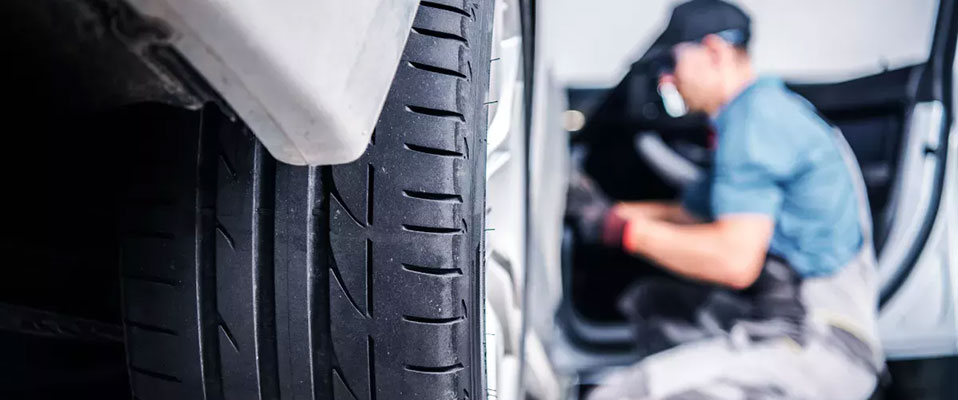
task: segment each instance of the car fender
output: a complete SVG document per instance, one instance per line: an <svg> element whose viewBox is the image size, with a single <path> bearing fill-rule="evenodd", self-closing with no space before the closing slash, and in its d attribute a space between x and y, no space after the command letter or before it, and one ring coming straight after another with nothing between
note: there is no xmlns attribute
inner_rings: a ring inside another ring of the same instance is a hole
<svg viewBox="0 0 958 400"><path fill-rule="evenodd" d="M126 0L132 7L144 16L161 21L171 32L170 43L206 80L245 122L270 153L279 160L293 165L320 165L346 163L357 159L366 148L389 89L420 0L383 0L361 1L322 0L275 0L267 2L255 0Z"/></svg>

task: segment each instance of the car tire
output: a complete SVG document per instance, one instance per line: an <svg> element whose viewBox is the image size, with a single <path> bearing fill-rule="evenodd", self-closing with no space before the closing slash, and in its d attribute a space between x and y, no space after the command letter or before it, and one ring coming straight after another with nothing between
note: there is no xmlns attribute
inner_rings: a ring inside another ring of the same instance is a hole
<svg viewBox="0 0 958 400"><path fill-rule="evenodd" d="M113 122L130 140L122 170L120 249L124 322L131 387L136 399L473 399L485 397L483 338L483 261L486 109L493 2L422 1L388 97L366 152L355 162L338 166L296 167L276 162L243 124L211 104L195 111L158 104L128 106Z"/></svg>

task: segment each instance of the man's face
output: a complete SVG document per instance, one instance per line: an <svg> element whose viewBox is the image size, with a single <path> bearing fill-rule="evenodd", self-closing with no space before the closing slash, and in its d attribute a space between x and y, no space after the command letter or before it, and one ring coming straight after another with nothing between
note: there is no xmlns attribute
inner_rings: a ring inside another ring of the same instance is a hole
<svg viewBox="0 0 958 400"><path fill-rule="evenodd" d="M706 46L696 43L683 43L673 47L674 68L673 73L660 76L660 81L672 81L685 102L690 111L704 111L711 105L721 98L721 77L714 58L710 53Z"/></svg>

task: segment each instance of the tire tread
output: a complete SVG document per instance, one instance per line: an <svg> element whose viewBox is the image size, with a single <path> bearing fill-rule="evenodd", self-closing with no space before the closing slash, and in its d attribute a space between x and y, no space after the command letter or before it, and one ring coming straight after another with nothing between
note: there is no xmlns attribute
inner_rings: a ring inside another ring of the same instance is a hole
<svg viewBox="0 0 958 400"><path fill-rule="evenodd" d="M213 104L195 112L156 104L129 109L132 123L157 118L172 122L139 132L145 142L130 155L121 259L129 364L134 395L143 399L164 396L187 399L454 399L484 390L480 315L468 315L465 307L481 308L482 292L482 203L464 199L484 199L484 157L472 157L469 151L484 152L486 68L472 69L488 61L488 52L469 45L490 41L489 31L480 28L491 16L491 2L422 1L378 126L365 153L354 163L322 167L295 167L277 163L240 121L231 121ZM161 164L149 162L149 154L159 151L185 155Z"/></svg>

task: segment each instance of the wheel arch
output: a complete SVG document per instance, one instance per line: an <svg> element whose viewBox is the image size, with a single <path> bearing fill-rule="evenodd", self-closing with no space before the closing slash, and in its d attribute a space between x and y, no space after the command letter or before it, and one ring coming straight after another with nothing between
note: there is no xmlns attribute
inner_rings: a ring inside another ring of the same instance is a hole
<svg viewBox="0 0 958 400"><path fill-rule="evenodd" d="M171 34L165 40L196 69L264 144L267 150L280 161L296 165L330 165L353 161L363 153L378 119L394 76L420 0L378 0L374 2L281 0L265 3L253 0L125 0L140 14L165 28Z"/></svg>

